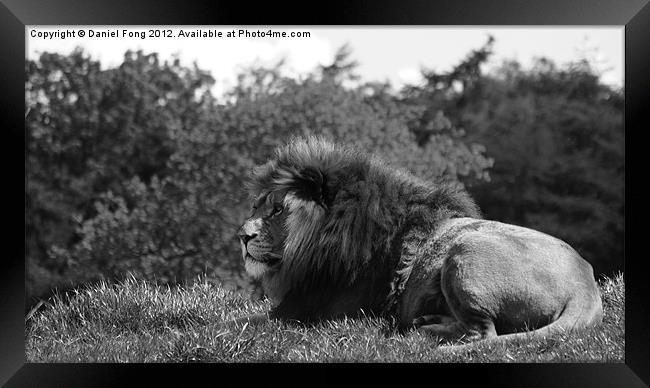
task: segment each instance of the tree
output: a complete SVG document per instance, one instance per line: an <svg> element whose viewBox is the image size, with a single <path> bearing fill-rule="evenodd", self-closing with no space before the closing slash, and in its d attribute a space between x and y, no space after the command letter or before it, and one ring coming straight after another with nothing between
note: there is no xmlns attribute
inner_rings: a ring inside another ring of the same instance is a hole
<svg viewBox="0 0 650 388"><path fill-rule="evenodd" d="M26 254L28 270L27 286L28 294L41 294L54 284L64 282L71 259L62 253L82 239L76 231L77 224L96 215L93 204L104 193L109 191L119 196L125 193L125 183L135 177L147 182L155 176L165 176L168 172L166 163L177 147L171 136L172 131L192 125L196 120L213 80L202 71L180 67L179 61L160 63L156 54L126 52L122 65L115 69L102 70L99 64L77 49L69 56L45 53L36 61L26 61L26 99L29 110L26 120Z"/></svg>
<svg viewBox="0 0 650 388"><path fill-rule="evenodd" d="M475 51L448 73L424 72L428 83L420 88L415 87L405 90L405 100L415 104L428 106L429 116L442 109L455 127L466 129L468 140L486 145L487 155L495 159L490 181L467 182L487 218L528 226L566 240L594 265L596 272L609 274L622 269L624 221L624 164L623 98L621 92L602 84L589 62L582 60L560 69L549 59L539 59L531 70L525 70L515 61L506 62L491 73L484 73L483 68L491 52L492 39L485 46ZM416 131L421 139L429 133L421 124Z"/></svg>

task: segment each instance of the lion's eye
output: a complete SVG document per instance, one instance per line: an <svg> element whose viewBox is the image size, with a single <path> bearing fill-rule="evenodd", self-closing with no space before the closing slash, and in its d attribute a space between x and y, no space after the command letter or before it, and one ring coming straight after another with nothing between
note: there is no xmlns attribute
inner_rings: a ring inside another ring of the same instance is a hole
<svg viewBox="0 0 650 388"><path fill-rule="evenodd" d="M273 215L275 215L280 214L283 210L283 206L281 204L277 203L273 205Z"/></svg>

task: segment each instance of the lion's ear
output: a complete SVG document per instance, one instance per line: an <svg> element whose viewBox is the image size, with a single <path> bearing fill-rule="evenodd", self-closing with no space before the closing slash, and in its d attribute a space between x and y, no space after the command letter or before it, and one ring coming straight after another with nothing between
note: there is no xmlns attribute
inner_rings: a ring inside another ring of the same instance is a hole
<svg viewBox="0 0 650 388"><path fill-rule="evenodd" d="M326 206L326 196L327 192L326 183L326 175L318 169L313 167L305 167L300 171L296 177L296 195L303 199L317 202L321 205Z"/></svg>

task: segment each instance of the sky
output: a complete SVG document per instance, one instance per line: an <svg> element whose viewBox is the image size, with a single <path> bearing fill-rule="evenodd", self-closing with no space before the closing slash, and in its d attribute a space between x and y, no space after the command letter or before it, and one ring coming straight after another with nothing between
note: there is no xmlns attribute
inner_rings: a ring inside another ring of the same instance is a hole
<svg viewBox="0 0 650 388"><path fill-rule="evenodd" d="M527 69L535 57L548 57L560 65L586 57L596 66L604 83L617 87L622 86L624 81L624 27L437 27L433 26L393 27L316 27L306 26L288 27L266 26L177 26L26 26L26 57L35 60L41 52L69 53L76 47L80 46L105 67L114 67L121 63L125 51L141 49L146 52L158 52L161 59L170 59L176 54L185 66L196 62L201 69L210 71L216 82L214 93L218 96L235 84L237 73L244 67L256 64L271 65L285 58L285 75L298 76L311 71L319 65L331 63L338 48L347 43L352 49L351 59L358 62L357 72L363 81L389 81L394 88L421 82L420 70L424 68L439 71L449 70L471 51L484 45L490 34L495 38L493 55L487 66L488 70L507 60L516 59ZM309 32L309 37L284 37L254 36L260 32ZM222 32L222 37L179 37L181 29L185 34L200 31ZM112 33L116 36L97 37L98 32ZM158 37L149 34L149 30L157 31ZM228 37L226 33L235 31L235 37ZM84 31L84 37L79 37L79 31ZM245 32L243 36L238 36L241 29Z"/></svg>

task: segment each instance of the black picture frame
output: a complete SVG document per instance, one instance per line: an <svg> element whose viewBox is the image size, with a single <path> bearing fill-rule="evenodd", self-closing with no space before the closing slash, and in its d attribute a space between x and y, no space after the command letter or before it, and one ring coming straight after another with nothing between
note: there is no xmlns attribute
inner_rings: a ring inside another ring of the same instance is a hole
<svg viewBox="0 0 650 388"><path fill-rule="evenodd" d="M0 383L9 386L113 386L130 382L136 377L151 384L173 381L174 376L189 384L195 379L204 379L215 384L234 378L247 383L292 379L304 384L316 379L321 383L339 384L349 372L386 381L390 377L407 384L419 384L420 378L435 383L454 375L456 385L479 380L482 385L515 386L590 387L610 386L623 387L645 386L650 383L650 341L648 312L650 307L645 257L629 253L631 236L641 234L643 230L626 227L625 243L626 321L625 364L497 364L345 365L273 365L235 364L231 365L73 364L32 364L25 361L24 308L24 247L17 243L25 236L19 236L24 220L16 204L25 201L17 186L24 181L24 171L17 167L18 149L15 145L25 141L24 120L25 26L30 25L316 25L536 25L625 26L625 129L632 139L650 128L646 112L650 93L650 66L648 38L650 34L650 7L647 0L523 0L475 1L467 0L419 2L402 0L389 5L366 2L339 2L294 4L274 2L260 4L215 2L206 0L181 2L144 0L138 1L61 0L57 1L3 0L0 4L0 86L0 115L6 119L3 129L5 143L2 154L5 169L4 210L6 247L0 265ZM642 170L642 160L634 161L635 153L626 155L626 201L629 209L629 196L642 196L643 185L630 179L629 171ZM642 219L640 201L635 201L633 217ZM634 143L628 140L626 149Z"/></svg>

